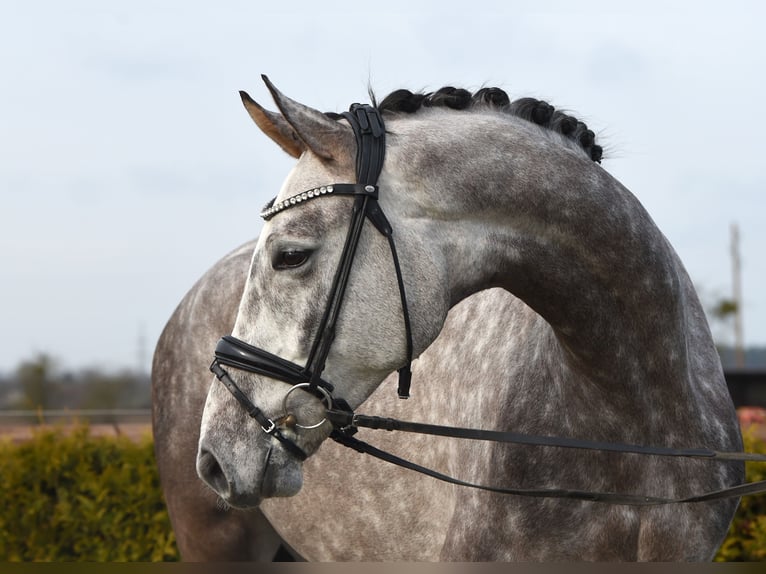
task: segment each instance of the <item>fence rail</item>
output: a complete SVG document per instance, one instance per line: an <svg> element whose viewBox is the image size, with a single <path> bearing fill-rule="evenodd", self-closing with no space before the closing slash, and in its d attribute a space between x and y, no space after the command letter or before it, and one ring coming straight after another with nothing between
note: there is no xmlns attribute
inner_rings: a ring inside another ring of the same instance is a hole
<svg viewBox="0 0 766 574"><path fill-rule="evenodd" d="M0 425L39 424L73 421L85 421L96 424L151 423L151 409L132 409L118 408L116 409L59 409L37 410L0 410ZM766 369L727 369L724 374L731 396L736 407L745 406L757 406L766 408Z"/></svg>

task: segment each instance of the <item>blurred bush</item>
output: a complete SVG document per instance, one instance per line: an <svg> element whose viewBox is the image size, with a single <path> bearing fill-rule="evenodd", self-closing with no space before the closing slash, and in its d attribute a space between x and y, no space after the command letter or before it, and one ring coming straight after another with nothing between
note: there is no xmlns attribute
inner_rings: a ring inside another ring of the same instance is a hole
<svg viewBox="0 0 766 574"><path fill-rule="evenodd" d="M19 444L0 441L0 561L155 561L178 560L178 553L161 493L151 437L136 443L125 437L92 437L87 425L80 424L66 433L49 430L37 430L33 440Z"/></svg>
<svg viewBox="0 0 766 574"><path fill-rule="evenodd" d="M136 444L126 437L96 437L91 435L87 425L81 424L66 433L50 430L37 430L33 440L18 444L0 441L0 561L176 561L179 556L162 496L150 435ZM766 494L743 497L729 532L716 557L716 561L766 561ZM747 463L747 481L766 480L766 464ZM766 443L745 432L745 446L748 451L766 453Z"/></svg>
<svg viewBox="0 0 766 574"><path fill-rule="evenodd" d="M715 557L716 562L739 561L766 561L766 493L742 498L734 519L730 527L728 535ZM753 425L743 433L745 451L766 454L766 441L757 438L754 432L757 426ZM746 481L751 482L766 480L766 463L746 463Z"/></svg>

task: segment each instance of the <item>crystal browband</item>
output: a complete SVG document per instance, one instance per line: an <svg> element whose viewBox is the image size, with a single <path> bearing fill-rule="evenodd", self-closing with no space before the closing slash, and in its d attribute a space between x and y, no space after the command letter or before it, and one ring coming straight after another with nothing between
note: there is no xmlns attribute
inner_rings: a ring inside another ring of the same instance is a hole
<svg viewBox="0 0 766 574"><path fill-rule="evenodd" d="M273 203L269 204L261 211L260 215L264 220L268 220L279 212L296 205L315 198L331 194L354 195L367 195L377 199L378 195L378 187L371 185L349 184L336 184L334 185L322 186L297 194L278 203Z"/></svg>

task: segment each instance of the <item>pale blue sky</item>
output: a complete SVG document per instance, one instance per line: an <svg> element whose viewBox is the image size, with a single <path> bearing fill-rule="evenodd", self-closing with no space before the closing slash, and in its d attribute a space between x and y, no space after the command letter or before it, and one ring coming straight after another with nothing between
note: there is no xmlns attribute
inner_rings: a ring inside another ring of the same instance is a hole
<svg viewBox="0 0 766 574"><path fill-rule="evenodd" d="M6 0L0 11L0 373L39 352L49 352L67 368L136 366L139 334L146 338L145 364L168 316L197 278L222 255L260 232L259 208L277 189L293 162L256 129L241 106L237 91L243 88L262 103L271 105L259 76L265 72L287 94L324 111L342 111L353 101L365 101L368 81L380 95L397 88L434 89L449 84L472 88L497 84L515 97L533 95L578 113L606 140L610 157L602 164L639 197L681 256L707 298L730 292L729 225L735 220L741 225L746 342L766 345L766 245L764 149L766 86L764 79L766 5L760 2L639 2L635 8L614 7L615 2L375 2L292 2L284 9L259 8L261 2ZM731 338L726 329L718 329L721 341Z"/></svg>

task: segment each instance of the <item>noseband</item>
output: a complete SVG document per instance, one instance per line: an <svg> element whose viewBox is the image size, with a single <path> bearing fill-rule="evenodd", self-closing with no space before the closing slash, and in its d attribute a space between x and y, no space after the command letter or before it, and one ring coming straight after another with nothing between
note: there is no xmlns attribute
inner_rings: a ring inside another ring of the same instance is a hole
<svg viewBox="0 0 766 574"><path fill-rule="evenodd" d="M399 370L399 398L408 398L411 379L411 362L413 358L412 334L403 280L393 237L393 231L378 202L379 192L377 184L385 156L385 130L383 121L377 109L369 105L355 104L342 116L351 124L357 144L355 184L339 183L308 190L277 203L273 202L264 209L260 216L268 220L285 210L317 198L334 195L354 197L352 216L339 263L333 281L328 300L305 366L298 365L231 336L225 336L218 342L210 369L245 409L261 426L264 431L277 439L293 454L302 460L308 457L297 444L282 432L281 425L264 414L243 392L223 367L227 366L286 382L294 386L287 393L299 387L325 401L327 409L351 410L344 399L331 396L335 386L321 377L335 336L336 327L365 218L388 240L397 277L406 334L406 346L407 364Z"/></svg>

